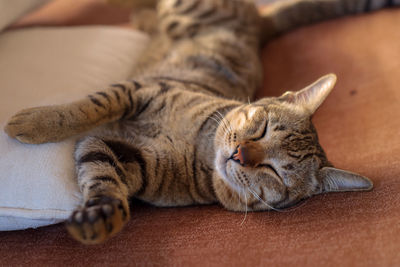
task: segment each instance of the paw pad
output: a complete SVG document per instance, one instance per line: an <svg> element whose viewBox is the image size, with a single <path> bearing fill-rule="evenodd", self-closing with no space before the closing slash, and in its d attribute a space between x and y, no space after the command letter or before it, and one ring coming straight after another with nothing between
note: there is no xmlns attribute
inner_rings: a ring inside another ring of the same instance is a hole
<svg viewBox="0 0 400 267"><path fill-rule="evenodd" d="M126 222L128 215L127 208L125 208L123 202L117 199L104 196L92 198L85 203L84 207L73 212L66 224L68 230L74 238L83 243L88 244L94 244L102 242L119 231Z"/></svg>

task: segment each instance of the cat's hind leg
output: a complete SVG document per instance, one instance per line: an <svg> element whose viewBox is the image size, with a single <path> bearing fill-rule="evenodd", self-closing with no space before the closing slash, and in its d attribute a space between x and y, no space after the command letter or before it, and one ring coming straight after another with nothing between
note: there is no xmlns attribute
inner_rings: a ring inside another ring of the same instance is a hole
<svg viewBox="0 0 400 267"><path fill-rule="evenodd" d="M76 166L79 186L83 194L84 203L82 207L73 212L66 224L68 230L75 239L85 244L97 244L102 242L109 238L121 230L130 217L130 213L128 201L129 196L141 189L143 182L141 160L141 156L140 152L126 143L97 137L86 137L77 144L75 155ZM138 171L129 174L124 167L128 162Z"/></svg>
<svg viewBox="0 0 400 267"><path fill-rule="evenodd" d="M262 18L262 25L263 31L262 35L264 43L265 42L278 35L294 29L298 27L314 23L347 15L356 14L372 11L383 8L400 5L400 0L278 0L273 3L260 10L260 14Z"/></svg>

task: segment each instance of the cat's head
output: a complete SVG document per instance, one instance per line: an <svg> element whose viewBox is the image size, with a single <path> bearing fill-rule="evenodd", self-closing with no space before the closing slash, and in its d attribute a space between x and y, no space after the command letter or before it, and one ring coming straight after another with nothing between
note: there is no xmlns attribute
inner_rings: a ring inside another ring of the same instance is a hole
<svg viewBox="0 0 400 267"><path fill-rule="evenodd" d="M332 167L319 143L316 131L311 121L311 117L330 92L336 81L336 76L331 74L323 77L311 85L298 92L288 92L279 97L265 98L253 103L240 106L227 114L218 127L215 140L216 158L216 167L217 171L214 175L214 186L218 197L223 204L233 210L250 210L279 209L291 206L301 200L316 194L327 192L371 190L373 185L369 179L353 173Z"/></svg>

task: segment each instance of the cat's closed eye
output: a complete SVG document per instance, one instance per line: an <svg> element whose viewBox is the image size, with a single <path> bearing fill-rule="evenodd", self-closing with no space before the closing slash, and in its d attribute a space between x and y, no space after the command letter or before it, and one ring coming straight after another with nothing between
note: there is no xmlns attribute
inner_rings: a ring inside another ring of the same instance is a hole
<svg viewBox="0 0 400 267"><path fill-rule="evenodd" d="M262 168L270 170L274 172L276 176L280 177L279 173L276 170L272 165L268 164L260 164L256 166L258 168Z"/></svg>
<svg viewBox="0 0 400 267"><path fill-rule="evenodd" d="M255 138L251 139L251 141L258 141L264 138L267 132L268 128L268 120L265 120L263 127L259 127L262 129L263 129L263 131L260 136L259 136Z"/></svg>

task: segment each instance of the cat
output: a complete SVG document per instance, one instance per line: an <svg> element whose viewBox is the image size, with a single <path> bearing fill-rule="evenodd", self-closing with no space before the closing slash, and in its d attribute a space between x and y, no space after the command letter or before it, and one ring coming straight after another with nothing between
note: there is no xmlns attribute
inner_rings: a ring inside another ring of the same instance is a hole
<svg viewBox="0 0 400 267"><path fill-rule="evenodd" d="M282 210L316 194L331 192L372 190L372 181L360 175L333 167L319 143L317 133L311 121L312 116L334 87L336 76L330 73L298 92L288 92L278 97L271 97L250 101L262 82L262 69L259 55L260 43L297 26L327 18L379 8L399 1L329 0L282 1L273 6L261 16L251 0L159 0L157 6L157 24L149 47L137 64L133 79L114 84L73 103L25 109L13 116L5 127L6 134L24 143L35 144L60 141L74 135L91 130L90 134L78 141L74 154L78 184L83 196L83 206L73 212L66 225L72 237L85 244L98 244L118 233L130 218L129 199L133 197L157 206L179 206L218 203L229 210L238 211Z"/></svg>

